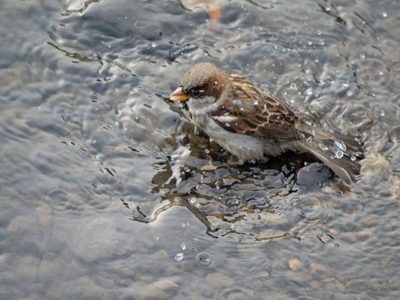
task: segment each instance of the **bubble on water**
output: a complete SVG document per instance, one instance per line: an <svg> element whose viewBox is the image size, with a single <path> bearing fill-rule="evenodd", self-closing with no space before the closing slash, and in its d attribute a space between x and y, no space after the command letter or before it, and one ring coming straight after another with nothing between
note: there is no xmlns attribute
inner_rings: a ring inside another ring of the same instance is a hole
<svg viewBox="0 0 400 300"><path fill-rule="evenodd" d="M388 16L387 12L383 12L382 15L382 17L386 18Z"/></svg>
<svg viewBox="0 0 400 300"><path fill-rule="evenodd" d="M175 261L179 262L183 260L184 256L184 254L182 253L177 253L174 258Z"/></svg>
<svg viewBox="0 0 400 300"><path fill-rule="evenodd" d="M366 54L362 53L359 55L359 56L361 60L365 60L366 58Z"/></svg>
<svg viewBox="0 0 400 300"><path fill-rule="evenodd" d="M154 48L158 45L156 44L158 43L154 42L150 45Z"/></svg>
<svg viewBox="0 0 400 300"><path fill-rule="evenodd" d="M296 90L297 88L297 84L293 82L292 84L291 82L290 88Z"/></svg>
<svg viewBox="0 0 400 300"><path fill-rule="evenodd" d="M335 157L339 159L341 159L342 158L344 154L343 151L339 150L338 149L335 153Z"/></svg>
<svg viewBox="0 0 400 300"><path fill-rule="evenodd" d="M210 265L212 261L210 255L206 253L202 252L203 253L198 253L196 257L196 259L201 265L206 266Z"/></svg>
<svg viewBox="0 0 400 300"><path fill-rule="evenodd" d="M180 245L182 250L186 250L186 244L183 242L182 241L181 245Z"/></svg>

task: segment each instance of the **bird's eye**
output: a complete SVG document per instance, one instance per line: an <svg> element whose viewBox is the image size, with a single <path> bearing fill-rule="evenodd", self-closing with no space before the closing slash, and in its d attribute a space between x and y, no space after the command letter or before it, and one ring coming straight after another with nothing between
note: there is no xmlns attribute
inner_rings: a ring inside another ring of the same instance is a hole
<svg viewBox="0 0 400 300"><path fill-rule="evenodd" d="M203 89L195 88L193 88L189 90L189 95L191 95L193 97L199 97L203 95L204 95L205 90Z"/></svg>

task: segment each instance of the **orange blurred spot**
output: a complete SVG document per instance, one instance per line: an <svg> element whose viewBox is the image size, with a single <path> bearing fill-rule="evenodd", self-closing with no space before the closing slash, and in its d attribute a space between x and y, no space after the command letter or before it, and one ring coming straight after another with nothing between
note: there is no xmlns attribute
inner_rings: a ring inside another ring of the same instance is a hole
<svg viewBox="0 0 400 300"><path fill-rule="evenodd" d="M221 16L221 11L220 7L217 2L219 1L217 0L180 0L181 5L185 8L191 10L199 7L207 10L209 19L213 22L218 22Z"/></svg>

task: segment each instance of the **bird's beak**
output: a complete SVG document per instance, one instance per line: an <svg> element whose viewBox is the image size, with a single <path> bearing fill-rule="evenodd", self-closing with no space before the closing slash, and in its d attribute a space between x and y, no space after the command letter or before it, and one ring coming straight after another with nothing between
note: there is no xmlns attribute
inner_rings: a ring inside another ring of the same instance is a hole
<svg viewBox="0 0 400 300"><path fill-rule="evenodd" d="M189 100L189 96L184 93L182 89L182 87L178 87L169 97L170 100L175 101L184 102L188 100Z"/></svg>

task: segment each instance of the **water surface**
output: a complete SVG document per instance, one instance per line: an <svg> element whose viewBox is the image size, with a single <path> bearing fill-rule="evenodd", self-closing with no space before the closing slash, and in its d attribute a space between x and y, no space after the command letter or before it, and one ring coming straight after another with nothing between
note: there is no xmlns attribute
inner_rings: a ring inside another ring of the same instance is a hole
<svg viewBox="0 0 400 300"><path fill-rule="evenodd" d="M218 1L221 16L218 22L211 22L205 8L184 8L178 1L78 0L38 0L34 1L1 1L0 6L0 231L0 299L296 299L320 298L335 299L398 299L400 283L400 207L400 122L400 89L399 30L400 6L399 1L261 1ZM217 165L230 157L184 121L178 107L165 100L190 64L209 60L228 71L245 74L263 89L285 99L296 109L310 111L347 133L360 133L365 141L367 157L358 183L346 188L323 167L316 165L307 166L313 180L298 184L295 167L299 162L297 157L286 156L267 162L203 173L199 170L211 157ZM315 167L322 172L315 182Z"/></svg>

